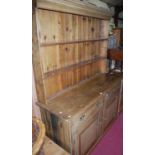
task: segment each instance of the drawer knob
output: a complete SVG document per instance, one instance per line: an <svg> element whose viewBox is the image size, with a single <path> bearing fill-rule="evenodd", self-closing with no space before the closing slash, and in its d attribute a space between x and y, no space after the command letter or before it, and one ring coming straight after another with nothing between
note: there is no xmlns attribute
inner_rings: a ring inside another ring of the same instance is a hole
<svg viewBox="0 0 155 155"><path fill-rule="evenodd" d="M104 93L101 92L98 94L102 95Z"/></svg>
<svg viewBox="0 0 155 155"><path fill-rule="evenodd" d="M86 115L87 114L84 114L80 117L80 121L84 120L84 119Z"/></svg>
<svg viewBox="0 0 155 155"><path fill-rule="evenodd" d="M106 97L109 97L109 94L107 92Z"/></svg>

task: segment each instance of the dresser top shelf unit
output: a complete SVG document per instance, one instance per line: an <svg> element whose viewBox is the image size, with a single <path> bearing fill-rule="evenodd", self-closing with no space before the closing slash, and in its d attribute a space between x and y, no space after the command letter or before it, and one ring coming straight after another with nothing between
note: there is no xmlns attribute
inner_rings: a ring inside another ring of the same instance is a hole
<svg viewBox="0 0 155 155"><path fill-rule="evenodd" d="M108 27L110 15L107 8L103 10L85 2L66 0L58 0L60 1L52 0L37 0L35 10L33 13L33 64L36 86L38 101L44 104L48 104L48 100L60 92L69 88L73 86L98 74L107 72L107 61Z"/></svg>
<svg viewBox="0 0 155 155"><path fill-rule="evenodd" d="M98 98L103 92L104 95L106 91L107 93L112 88L120 83L120 79L122 79L122 74L118 73L113 75L109 74L101 74L97 75L90 79L80 84L79 84L73 88L52 99L50 99L48 100L46 105L38 103L39 105L40 106L44 108L50 112L56 115L65 119L69 119L73 117L77 114L82 110L91 106Z"/></svg>

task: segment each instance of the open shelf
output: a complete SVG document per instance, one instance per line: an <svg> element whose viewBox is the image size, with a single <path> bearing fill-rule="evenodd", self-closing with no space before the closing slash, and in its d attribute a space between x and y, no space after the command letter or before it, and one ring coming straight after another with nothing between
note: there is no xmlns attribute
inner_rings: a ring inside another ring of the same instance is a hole
<svg viewBox="0 0 155 155"><path fill-rule="evenodd" d="M98 56L90 60L85 60L85 61L70 65L64 67L49 71L45 73L44 74L44 78L46 78L51 75L53 75L59 73L63 71L69 70L69 69L82 66L88 64L93 63L99 60L106 59L106 57L104 57Z"/></svg>
<svg viewBox="0 0 155 155"><path fill-rule="evenodd" d="M41 47L53 45L57 45L66 44L72 44L77 43L88 42L101 41L108 40L108 38L103 38L105 39L97 39L85 40L71 41L64 42L66 41L58 42L54 42L40 43L40 45Z"/></svg>

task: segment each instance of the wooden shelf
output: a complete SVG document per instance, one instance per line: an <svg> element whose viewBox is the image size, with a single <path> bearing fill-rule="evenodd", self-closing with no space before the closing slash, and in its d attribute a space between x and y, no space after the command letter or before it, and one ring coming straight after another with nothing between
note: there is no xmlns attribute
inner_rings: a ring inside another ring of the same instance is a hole
<svg viewBox="0 0 155 155"><path fill-rule="evenodd" d="M96 8L96 11L94 6L87 6L90 4L84 6L82 1L77 2L70 0L61 1L53 0L37 0L36 6L33 13L33 64L34 68L35 76L36 87L38 95L38 101L47 104L46 99L56 93L72 86L86 79L86 78L90 78L98 73L107 73L107 63L106 59L107 55L108 30L109 20L112 16L106 12L105 14L106 10Z"/></svg>
<svg viewBox="0 0 155 155"><path fill-rule="evenodd" d="M105 39L99 39L85 40L72 41L64 42L66 41L62 42L54 42L40 43L40 45L41 47L53 45L57 45L66 44L72 44L77 43L88 42L101 41L108 40L108 38L103 38Z"/></svg>
<svg viewBox="0 0 155 155"><path fill-rule="evenodd" d="M60 72L68 70L72 68L78 67L88 64L93 63L99 60L106 59L106 57L102 57L98 56L90 60L85 60L85 61L70 65L57 69L44 73L44 78L47 78L48 76L56 74Z"/></svg>

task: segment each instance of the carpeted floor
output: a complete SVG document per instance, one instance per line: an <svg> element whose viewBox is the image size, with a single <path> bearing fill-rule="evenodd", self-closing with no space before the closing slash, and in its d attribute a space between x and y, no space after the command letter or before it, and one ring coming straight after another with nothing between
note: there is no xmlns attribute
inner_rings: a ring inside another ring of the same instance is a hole
<svg viewBox="0 0 155 155"><path fill-rule="evenodd" d="M123 114L120 114L116 121L114 122L112 126L109 130L103 137L100 142L99 142L91 153L90 155L123 155Z"/></svg>

